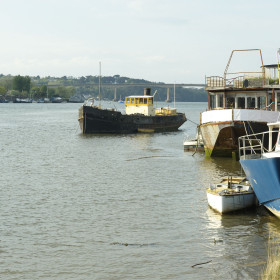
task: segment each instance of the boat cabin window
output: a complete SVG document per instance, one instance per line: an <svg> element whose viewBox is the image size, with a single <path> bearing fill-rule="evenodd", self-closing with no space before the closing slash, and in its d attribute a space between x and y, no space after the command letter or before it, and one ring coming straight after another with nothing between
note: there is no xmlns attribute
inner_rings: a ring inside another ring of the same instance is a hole
<svg viewBox="0 0 280 280"><path fill-rule="evenodd" d="M269 93L268 98L268 102L267 106L271 105L272 103L272 93ZM272 106L271 106L267 109L271 110L272 108Z"/></svg>
<svg viewBox="0 0 280 280"><path fill-rule="evenodd" d="M149 105L153 104L153 97L132 97L134 98L127 97L126 100L126 104L128 105L132 104L131 105L137 104L135 105L140 104Z"/></svg>
<svg viewBox="0 0 280 280"><path fill-rule="evenodd" d="M233 97L227 97L226 100L226 108L235 108L235 98Z"/></svg>
<svg viewBox="0 0 280 280"><path fill-rule="evenodd" d="M224 107L223 102L223 95L219 95L218 100L217 108L218 107L224 108L222 107Z"/></svg>
<svg viewBox="0 0 280 280"><path fill-rule="evenodd" d="M240 108L245 108L245 97L238 97L237 102L237 107Z"/></svg>
<svg viewBox="0 0 280 280"><path fill-rule="evenodd" d="M257 102L259 110L260 109L267 107L266 106L266 97L264 96L260 96L262 97L258 97L258 102Z"/></svg>
<svg viewBox="0 0 280 280"><path fill-rule="evenodd" d="M247 108L255 108L256 107L255 98L255 97L248 97L247 100Z"/></svg>
<svg viewBox="0 0 280 280"><path fill-rule="evenodd" d="M275 107L278 112L279 110L280 112L280 94L278 91L277 96L277 108L275 104ZM275 101L276 101L276 100L275 99Z"/></svg>
<svg viewBox="0 0 280 280"><path fill-rule="evenodd" d="M210 104L210 109L212 109L216 108L216 99L214 95L210 95L209 102L210 102L209 106Z"/></svg>

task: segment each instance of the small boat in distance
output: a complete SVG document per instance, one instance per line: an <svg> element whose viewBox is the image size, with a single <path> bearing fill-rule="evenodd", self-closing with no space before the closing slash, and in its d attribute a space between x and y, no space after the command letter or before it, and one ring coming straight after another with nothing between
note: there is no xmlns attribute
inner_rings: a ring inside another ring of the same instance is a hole
<svg viewBox="0 0 280 280"><path fill-rule="evenodd" d="M267 132L256 134L246 135L239 138L239 156L241 165L255 192L260 204L264 205L266 208L279 218L280 218L280 121L268 124L269 131ZM266 149L264 143L268 141L268 149ZM277 137L277 141L273 140Z"/></svg>
<svg viewBox="0 0 280 280"><path fill-rule="evenodd" d="M32 103L33 100L29 98L17 98L12 102L15 103Z"/></svg>
<svg viewBox="0 0 280 280"><path fill-rule="evenodd" d="M255 206L257 201L253 189L250 184L248 180L244 177L224 177L220 183L216 184L210 184L210 187L206 190L207 194L208 203L210 207L222 214L231 212Z"/></svg>
<svg viewBox="0 0 280 280"><path fill-rule="evenodd" d="M129 96L125 98L125 107L126 109L125 114L114 109L104 109L100 106L95 106L92 99L90 103L86 102L79 110L79 122L81 130L83 134L118 133L156 132L176 131L187 119L184 113L178 113L175 108L163 107L165 108L154 108L154 96L151 95L151 88L145 88L143 96Z"/></svg>

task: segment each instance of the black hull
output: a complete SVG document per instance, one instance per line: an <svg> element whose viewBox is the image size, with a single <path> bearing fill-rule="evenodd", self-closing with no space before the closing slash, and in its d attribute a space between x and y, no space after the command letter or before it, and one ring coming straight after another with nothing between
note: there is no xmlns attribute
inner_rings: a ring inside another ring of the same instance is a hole
<svg viewBox="0 0 280 280"><path fill-rule="evenodd" d="M141 114L127 115L123 115L121 112L112 110L104 109L100 109L96 107L87 106L83 105L79 111L79 121L81 129L83 134L88 134L111 133L115 134L120 133L154 132L158 132L175 131L186 121L186 116L182 113L177 113L176 115L162 116L146 116Z"/></svg>

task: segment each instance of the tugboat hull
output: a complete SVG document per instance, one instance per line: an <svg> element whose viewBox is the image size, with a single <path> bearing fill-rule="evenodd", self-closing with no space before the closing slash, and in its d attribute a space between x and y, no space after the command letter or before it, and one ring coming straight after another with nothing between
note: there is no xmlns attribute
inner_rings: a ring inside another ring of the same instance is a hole
<svg viewBox="0 0 280 280"><path fill-rule="evenodd" d="M186 120L186 115L182 113L178 113L175 115L159 116L147 116L140 114L125 115L118 111L107 109L99 109L98 107L88 106L85 105L80 108L79 113L79 121L82 133L84 134L105 133L110 133L114 134L121 133L153 132L176 131Z"/></svg>

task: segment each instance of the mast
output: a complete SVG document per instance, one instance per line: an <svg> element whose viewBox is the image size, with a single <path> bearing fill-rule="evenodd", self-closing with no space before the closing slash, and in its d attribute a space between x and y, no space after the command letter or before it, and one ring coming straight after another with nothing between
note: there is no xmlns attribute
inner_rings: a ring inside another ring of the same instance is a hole
<svg viewBox="0 0 280 280"><path fill-rule="evenodd" d="M99 63L99 107L101 107L101 60Z"/></svg>
<svg viewBox="0 0 280 280"><path fill-rule="evenodd" d="M278 82L280 86L280 75L279 62L279 57L280 47L277 51L277 57L278 71L278 78L279 82Z"/></svg>
<svg viewBox="0 0 280 280"><path fill-rule="evenodd" d="M174 108L176 108L175 105L175 90L176 86L175 88L176 82L174 82Z"/></svg>

